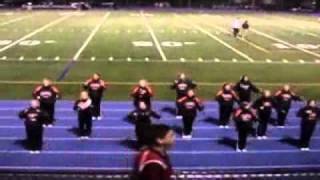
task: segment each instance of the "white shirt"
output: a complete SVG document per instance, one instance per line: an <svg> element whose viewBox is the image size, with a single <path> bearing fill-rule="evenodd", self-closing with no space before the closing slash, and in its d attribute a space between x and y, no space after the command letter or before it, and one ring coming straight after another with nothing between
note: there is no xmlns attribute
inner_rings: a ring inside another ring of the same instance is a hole
<svg viewBox="0 0 320 180"><path fill-rule="evenodd" d="M241 21L239 19L235 19L232 24L232 28L235 29L240 29L241 27Z"/></svg>

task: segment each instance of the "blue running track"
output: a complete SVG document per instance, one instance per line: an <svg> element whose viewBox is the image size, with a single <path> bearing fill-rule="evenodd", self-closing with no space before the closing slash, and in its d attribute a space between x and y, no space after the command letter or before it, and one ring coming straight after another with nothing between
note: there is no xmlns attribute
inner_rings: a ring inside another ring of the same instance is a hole
<svg viewBox="0 0 320 180"><path fill-rule="evenodd" d="M72 111L73 101L58 101L56 110L57 123L53 128L45 128L45 141L43 153L36 155L30 154L23 147L25 134L23 122L17 118L17 113L28 105L28 101L0 101L0 171L58 172L71 171L123 171L131 170L136 152L134 138L134 127L126 118L127 113L133 109L131 102L103 102L103 120L94 122L92 139L80 141L76 135L77 118L76 113ZM301 120L294 116L301 103L294 104L288 118L287 124L284 129L279 129L270 124L268 132L268 140L259 140L249 137L248 152L240 153L235 152L236 133L233 125L228 129L220 129L217 125L217 119L218 115L216 102L206 102L206 108L204 112L199 114L195 126L192 140L181 140L181 120L176 120L174 114L174 102L157 101L153 105L155 111L162 113L162 119L153 123L163 123L172 126L177 134L176 144L170 152L175 170L202 170L235 171L247 170L252 171L287 169L295 170L312 169L320 169L320 132L318 127L312 139L311 152L302 152L297 148L300 130L299 125Z"/></svg>

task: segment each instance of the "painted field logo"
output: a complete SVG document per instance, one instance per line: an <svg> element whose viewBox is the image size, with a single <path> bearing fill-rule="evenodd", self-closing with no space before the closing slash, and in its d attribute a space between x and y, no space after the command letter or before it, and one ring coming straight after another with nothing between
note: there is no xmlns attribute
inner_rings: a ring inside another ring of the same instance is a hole
<svg viewBox="0 0 320 180"><path fill-rule="evenodd" d="M162 43L161 41L161 46L166 47L170 47L174 48L175 47L179 47L195 45L198 43L194 42L185 42L169 41L163 41ZM153 47L154 45L154 43L150 41L133 41L132 44L136 47Z"/></svg>
<svg viewBox="0 0 320 180"><path fill-rule="evenodd" d="M320 48L320 44L314 45L316 44L297 44L295 45L297 48L311 50L316 50ZM279 49L293 49L293 48L281 43L273 43L275 44L271 44L275 47Z"/></svg>

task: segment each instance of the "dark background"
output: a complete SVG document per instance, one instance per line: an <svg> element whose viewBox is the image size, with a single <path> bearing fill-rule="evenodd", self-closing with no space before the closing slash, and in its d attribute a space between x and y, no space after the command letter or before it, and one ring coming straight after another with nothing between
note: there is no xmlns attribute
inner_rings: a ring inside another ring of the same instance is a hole
<svg viewBox="0 0 320 180"><path fill-rule="evenodd" d="M51 2L58 5L69 4L72 2L78 2L80 1L87 2L91 5L95 6L99 6L103 3L112 1L116 3L120 7L148 6L154 6L155 3L160 2L168 2L171 7L180 8L178 7L185 8L238 8L262 9L277 10L291 10L295 8L314 11L320 9L320 0L0 0L0 4L4 4L7 6L18 6L27 2L33 2L33 4L42 4Z"/></svg>

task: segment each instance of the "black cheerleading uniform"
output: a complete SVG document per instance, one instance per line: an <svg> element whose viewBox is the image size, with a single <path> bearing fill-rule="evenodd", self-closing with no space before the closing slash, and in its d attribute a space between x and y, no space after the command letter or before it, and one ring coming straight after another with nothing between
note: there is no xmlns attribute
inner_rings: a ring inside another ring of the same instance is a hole
<svg viewBox="0 0 320 180"><path fill-rule="evenodd" d="M134 122L135 126L135 131L137 139L139 146L141 146L145 145L148 140L148 138L150 127L152 123L151 118L153 118L160 119L161 117L159 114L149 109L144 109L146 110L141 109L137 109L129 113L128 117Z"/></svg>
<svg viewBox="0 0 320 180"><path fill-rule="evenodd" d="M74 104L74 105L73 109L78 112L78 117L79 135L81 137L87 137L91 135L92 131L92 121L93 107L91 99L87 98L89 99L81 100L77 100Z"/></svg>
<svg viewBox="0 0 320 180"><path fill-rule="evenodd" d="M317 121L319 120L320 116L320 109L317 107L305 106L298 111L297 116L301 118L301 125L300 140L300 144L301 148L309 148L309 143L312 135L315 129Z"/></svg>
<svg viewBox="0 0 320 180"><path fill-rule="evenodd" d="M151 99L153 95L153 93L152 89L148 86L144 87L138 86L136 86L131 93L131 95L133 98L133 103L136 109L140 108L139 107L139 103L142 102L144 102L149 110L150 108L151 110Z"/></svg>
<svg viewBox="0 0 320 180"><path fill-rule="evenodd" d="M178 102L178 100L187 95L188 90L191 90L196 88L198 86L190 79L176 79L171 86L171 90L172 89L176 90L176 101L177 111L177 115L181 115L181 110L182 108Z"/></svg>
<svg viewBox="0 0 320 180"><path fill-rule="evenodd" d="M183 134L186 135L191 135L194 121L197 115L197 111L201 111L205 108L204 107L200 99L195 96L189 97L190 96L186 96L178 100L178 102L180 105L182 109L181 110L181 114L183 118L183 125L184 123L183 130Z"/></svg>
<svg viewBox="0 0 320 180"><path fill-rule="evenodd" d="M234 115L234 120L235 120L238 133L238 136L237 149L242 150L246 149L247 140L247 136L252 132L253 128L253 122L258 119L257 118L255 112L250 108L248 109L241 107L237 109L236 108Z"/></svg>
<svg viewBox="0 0 320 180"><path fill-rule="evenodd" d="M57 99L61 98L60 93L57 87L53 86L54 85L46 86L41 85L37 87L36 87L34 91L33 92L33 96L34 98L39 100L40 104L40 109L48 113L49 117L45 125L52 125L55 120L54 114L55 112L55 104Z"/></svg>
<svg viewBox="0 0 320 180"><path fill-rule="evenodd" d="M233 90L225 91L227 90L221 90L217 93L216 98L217 102L218 100L219 106L219 117L220 125L225 126L227 126L230 120L231 115L233 111L234 102L238 102L238 98L236 94Z"/></svg>
<svg viewBox="0 0 320 180"><path fill-rule="evenodd" d="M257 133L258 137L261 137L266 136L267 126L271 119L272 110L275 106L275 103L273 97L267 97L263 96L259 98L254 102L253 107L257 110L258 120L258 124Z"/></svg>
<svg viewBox="0 0 320 180"><path fill-rule="evenodd" d="M26 135L27 145L30 150L34 151L38 151L42 150L43 138L43 125L49 117L47 113L42 111L40 108L33 108L31 107L24 110L19 113L19 117L24 120L24 122L26 130Z"/></svg>
<svg viewBox="0 0 320 180"><path fill-rule="evenodd" d="M240 102L251 102L251 97L252 93L258 93L261 91L250 81L245 81L242 79L235 85L234 90L237 92Z"/></svg>
<svg viewBox="0 0 320 180"><path fill-rule="evenodd" d="M282 89L277 92L276 91L275 97L277 116L278 116L277 121L277 125L279 126L283 126L285 125L285 121L291 107L292 100L297 101L301 101L301 98L291 91L286 91Z"/></svg>
<svg viewBox="0 0 320 180"><path fill-rule="evenodd" d="M88 79L84 84L84 88L88 91L90 98L92 101L93 109L92 116L96 118L100 117L101 115L100 109L102 97L103 97L103 93L107 86L106 82L100 79L95 80L93 79Z"/></svg>

